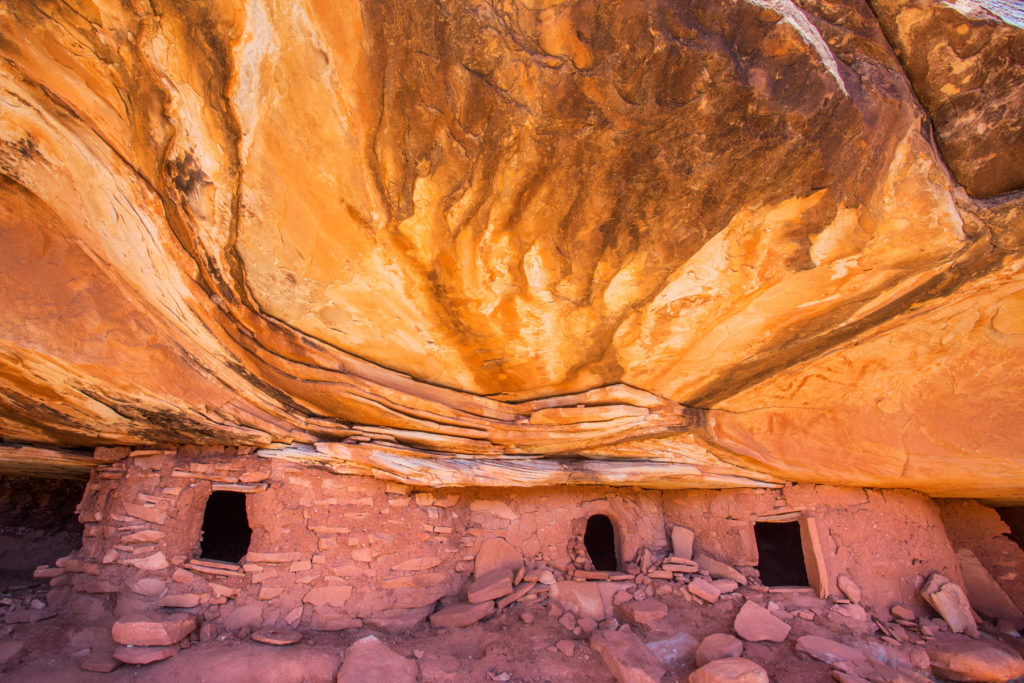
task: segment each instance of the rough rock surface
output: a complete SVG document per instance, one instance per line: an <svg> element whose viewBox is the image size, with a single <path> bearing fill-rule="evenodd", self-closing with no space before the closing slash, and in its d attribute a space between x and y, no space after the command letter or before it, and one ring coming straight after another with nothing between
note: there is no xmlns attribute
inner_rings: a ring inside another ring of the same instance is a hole
<svg viewBox="0 0 1024 683"><path fill-rule="evenodd" d="M606 630L602 629L594 632L590 638L590 645L600 656L618 683L657 683L662 680L665 670L654 655L636 635L627 632Z"/></svg>
<svg viewBox="0 0 1024 683"><path fill-rule="evenodd" d="M769 678L766 671L756 663L742 657L730 657L713 661L697 669L689 678L689 683L769 683Z"/></svg>
<svg viewBox="0 0 1024 683"><path fill-rule="evenodd" d="M336 683L415 683L419 678L418 668L415 662L396 653L374 636L367 636L355 642L346 650L344 662L337 675Z"/></svg>
<svg viewBox="0 0 1024 683"><path fill-rule="evenodd" d="M1015 395L1024 381L1022 265L1022 181L1022 30L991 15L918 0L809 2L631 0L615 6L410 1L127 3L102 0L84 5L12 0L0 6L0 301L0 437L9 442L74 446L192 442L247 445L336 443L282 454L350 472L395 472L433 484L599 482L723 487L784 480L914 488L931 494L1022 499L1024 469L1018 467L1024 407ZM83 467L88 460L65 451L5 445L0 457L29 466ZM472 454L412 471L402 457ZM501 459L521 454L560 455L556 462Z"/></svg>
<svg viewBox="0 0 1024 683"><path fill-rule="evenodd" d="M952 681L973 681L999 683L1024 676L1024 659L1008 648L994 643L947 636L935 639L927 648L934 674Z"/></svg>

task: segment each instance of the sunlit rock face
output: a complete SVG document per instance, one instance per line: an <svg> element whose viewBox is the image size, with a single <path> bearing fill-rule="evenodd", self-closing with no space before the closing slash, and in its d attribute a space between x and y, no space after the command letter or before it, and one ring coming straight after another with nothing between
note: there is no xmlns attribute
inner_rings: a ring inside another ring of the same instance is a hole
<svg viewBox="0 0 1024 683"><path fill-rule="evenodd" d="M1020 29L993 15L936 2L740 0L689 2L345 2L49 3L12 0L0 7L0 298L0 435L7 440L68 445L184 443L248 444L342 442L412 455L592 457L693 466L688 483L810 481L909 487L946 495L1018 496L1024 410L1012 396L1024 382L1021 234L1022 140Z"/></svg>

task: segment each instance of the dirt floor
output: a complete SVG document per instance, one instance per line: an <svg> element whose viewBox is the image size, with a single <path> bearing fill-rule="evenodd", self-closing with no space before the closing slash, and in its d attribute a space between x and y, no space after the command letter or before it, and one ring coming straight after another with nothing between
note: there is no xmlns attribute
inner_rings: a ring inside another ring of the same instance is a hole
<svg viewBox="0 0 1024 683"><path fill-rule="evenodd" d="M395 652L417 663L422 682L494 681L600 683L614 680L603 660L588 644L588 634L578 628L568 631L562 607L549 597L525 604L520 603L468 628L436 630L425 623L409 633L387 634L365 628L334 632L309 632L300 644L278 647L253 642L246 633L213 635L213 630L196 631L181 652L166 661L143 666L122 666L109 674L82 671L78 663L92 652L109 652L113 646L109 630L113 619L62 614L32 623L0 625L0 659L4 682L74 681L208 681L219 683L266 681L333 681L348 645L367 634L375 634ZM666 682L685 682L694 669L692 650L707 634L732 632L733 618L747 598L762 604L793 627L783 643L746 643L743 656L761 665L777 683L833 680L831 667L796 651L794 645L801 635L818 635L857 647L869 658L902 669L906 675L890 679L908 682L926 680L927 668L920 668L926 641L909 629L903 631L904 643L887 642L871 617L862 620L837 613L852 606L821 600L805 592L766 592L763 587L749 587L707 605L687 598L680 589L656 597L668 607L667 616L646 626L633 623L629 628L650 646L663 640L666 650L674 644L681 657L666 662ZM35 588L5 594L2 599L22 602L22 607L45 596L46 585L41 583ZM1018 651L1024 651L1020 639L983 633L982 639L997 637ZM940 621L926 618L919 622L941 631ZM601 624L601 628L623 625L616 619Z"/></svg>

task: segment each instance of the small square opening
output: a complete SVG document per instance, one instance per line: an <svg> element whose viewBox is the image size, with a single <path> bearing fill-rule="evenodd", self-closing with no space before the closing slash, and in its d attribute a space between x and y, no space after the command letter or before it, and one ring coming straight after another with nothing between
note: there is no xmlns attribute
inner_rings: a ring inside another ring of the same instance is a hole
<svg viewBox="0 0 1024 683"><path fill-rule="evenodd" d="M800 524L797 520L787 522L755 522L754 529L759 561L757 567L762 583L766 586L810 586L804 558L804 551L801 536Z"/></svg>
<svg viewBox="0 0 1024 683"><path fill-rule="evenodd" d="M249 525L246 509L246 494L232 491L214 491L207 501L203 521L200 543L200 556L205 559L234 563L238 563L247 553L250 545L252 530Z"/></svg>

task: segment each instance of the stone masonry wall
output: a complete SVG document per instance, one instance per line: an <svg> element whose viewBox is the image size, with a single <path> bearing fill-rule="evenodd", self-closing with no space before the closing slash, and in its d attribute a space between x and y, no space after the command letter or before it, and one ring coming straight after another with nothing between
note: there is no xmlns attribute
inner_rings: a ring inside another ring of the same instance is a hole
<svg viewBox="0 0 1024 683"><path fill-rule="evenodd" d="M103 453L111 462L95 469L80 507L84 529L82 549L37 574L53 579L51 600L65 600L81 616L128 613L161 607L182 609L201 616L206 627L235 632L265 624L320 630L416 623L442 604L459 601L472 577L474 556L486 538L503 538L520 551L529 570L550 570L555 581L568 579L587 564L580 561L583 531L591 514L607 514L615 526L620 569L668 556L671 526L684 525L696 532L696 549L736 565L757 565L752 523L757 517L795 509L816 517L832 594L837 573L846 572L863 587L866 604L885 610L889 604L916 602L915 581L935 570L959 582L955 559L932 502L921 494L797 485L780 490L664 492L602 487L419 490L370 478L336 475L290 462L269 460L231 449L183 448L176 451ZM198 559L205 500L217 489L244 491L252 534L248 555L237 566Z"/></svg>

